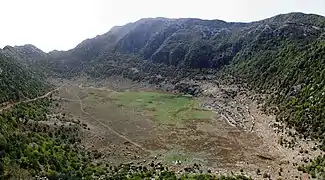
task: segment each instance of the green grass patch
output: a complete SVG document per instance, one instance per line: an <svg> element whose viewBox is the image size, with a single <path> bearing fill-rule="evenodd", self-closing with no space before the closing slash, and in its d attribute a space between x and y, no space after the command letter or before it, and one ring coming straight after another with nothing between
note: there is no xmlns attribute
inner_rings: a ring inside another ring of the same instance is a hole
<svg viewBox="0 0 325 180"><path fill-rule="evenodd" d="M125 107L132 108L142 112L156 120L157 120L161 123L166 124L181 123L187 120L195 120L210 119L212 116L212 112L200 108L199 103L195 98L190 97L181 95L171 94L156 92L118 92L113 95L115 100L116 100L117 104L121 105Z"/></svg>
<svg viewBox="0 0 325 180"><path fill-rule="evenodd" d="M172 163L176 163L174 162L179 161L184 164L184 162L185 164L187 160L188 162L190 158L184 154L179 154L173 153L175 154L168 154L165 159L166 159L167 162Z"/></svg>

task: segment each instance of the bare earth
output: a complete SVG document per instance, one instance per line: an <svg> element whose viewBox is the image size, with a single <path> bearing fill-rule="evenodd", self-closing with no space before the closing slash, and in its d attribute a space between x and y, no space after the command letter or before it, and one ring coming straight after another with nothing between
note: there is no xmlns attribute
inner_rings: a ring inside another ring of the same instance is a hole
<svg viewBox="0 0 325 180"><path fill-rule="evenodd" d="M319 155L320 151L313 151L314 142L298 139L295 148L285 148L278 143L280 137L289 138L285 133L277 133L271 125L275 123L275 117L266 115L261 111L253 95L243 90L239 90L235 87L221 87L208 83L203 85L205 96L199 98L203 108L208 109L216 113L212 120L193 120L185 122L183 126L162 125L144 116L139 112L121 107L112 101L109 94L117 90L124 90L123 88L117 89L109 83L102 83L100 87L96 87L81 80L64 82L62 87L58 89L58 93L55 97L60 100L61 110L86 124L89 129L83 132L83 144L90 150L98 150L104 154L104 160L116 164L130 162L144 164L153 160L162 162L170 166L172 170L180 171L184 168L195 163L202 165L203 169L210 170L215 174L227 174L243 172L255 179L263 179L263 173L269 173L273 179L299 179L305 175L298 171L296 164ZM301 149L308 150L308 153L300 153ZM234 89L239 93L230 96ZM133 85L131 89L144 88ZM146 86L145 90L150 90L150 86ZM262 173L257 173L258 168ZM176 165L176 161L181 162Z"/></svg>

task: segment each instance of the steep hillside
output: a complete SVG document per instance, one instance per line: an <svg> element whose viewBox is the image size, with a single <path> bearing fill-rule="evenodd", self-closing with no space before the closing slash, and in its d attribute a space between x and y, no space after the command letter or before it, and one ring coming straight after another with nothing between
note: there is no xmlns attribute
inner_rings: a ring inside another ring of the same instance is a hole
<svg viewBox="0 0 325 180"><path fill-rule="evenodd" d="M23 65L13 58L7 56L0 53L0 104L9 101L18 101L21 99L32 98L41 95L45 92L48 87L42 79L37 74L25 68Z"/></svg>
<svg viewBox="0 0 325 180"><path fill-rule="evenodd" d="M253 44L266 39L272 39L274 43L278 38L293 39L297 40L302 39L306 39L315 40L324 30L324 17L313 15L309 15L298 13L281 15L268 19L251 23L228 23L223 21L217 20L183 19L168 19L164 18L142 19L134 23L131 23L121 27L115 27L107 33L84 41L75 48L67 52L62 52L59 59L67 62L78 61L88 61L94 59L103 59L109 52L115 52L140 55L141 58L155 62L182 67L201 68L219 68L228 63L240 52L245 52L251 49ZM276 43L265 45L275 48Z"/></svg>
<svg viewBox="0 0 325 180"><path fill-rule="evenodd" d="M6 46L2 49L0 49L1 54L5 55L5 56L15 60L16 64L17 63L31 73L32 73L39 78L39 77L43 77L46 76L49 71L47 64L48 55L44 52L38 48L30 44L26 44L26 45L11 47L13 46Z"/></svg>

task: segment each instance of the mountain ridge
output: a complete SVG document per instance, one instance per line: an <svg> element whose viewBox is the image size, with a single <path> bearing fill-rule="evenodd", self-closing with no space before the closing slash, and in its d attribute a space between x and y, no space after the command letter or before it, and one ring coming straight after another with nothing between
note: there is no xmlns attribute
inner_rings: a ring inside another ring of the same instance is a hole
<svg viewBox="0 0 325 180"><path fill-rule="evenodd" d="M218 20L181 19L142 19L134 23L130 23L125 26L120 27L118 33L114 31L109 31L109 32L84 41L77 45L74 49L67 51L77 55L83 56L82 60L86 59L99 57L108 52L133 53L140 54L145 59L151 60L155 62L162 62L171 65L178 65L179 60L187 58L187 61L191 61L191 55L185 57L188 52L190 47L184 45L184 43L191 43L197 41L202 44L201 46L209 48L216 45L217 42L207 42L203 40L212 41L220 40L220 38L224 38L224 41L229 44L240 44L240 37L248 33L254 33L253 31L249 31L249 29L259 30L260 32L264 28L270 27L270 25L266 26L265 21L270 22L271 25L275 26L274 21L288 21L295 18L297 16L310 16L308 15L297 13L299 14L288 14L276 16L265 20L248 23L228 23ZM216 62L212 63L212 59L219 59L213 54L218 54L218 50L215 50L204 59L201 61L209 61L208 65L203 63L202 67L217 67ZM227 33L232 33L235 34L227 38ZM323 18L320 16L310 15L314 18ZM199 49L194 44L191 49ZM323 28L325 24L321 24L319 28ZM295 23L290 25L293 26L298 23ZM237 29L243 27L245 29ZM142 37L139 39L135 38L137 37ZM181 42L177 39L181 38ZM191 66L195 68L195 64ZM250 25L252 27L246 27ZM245 31L242 33L239 31ZM318 23L313 24L318 25ZM225 42L220 42L221 44Z"/></svg>

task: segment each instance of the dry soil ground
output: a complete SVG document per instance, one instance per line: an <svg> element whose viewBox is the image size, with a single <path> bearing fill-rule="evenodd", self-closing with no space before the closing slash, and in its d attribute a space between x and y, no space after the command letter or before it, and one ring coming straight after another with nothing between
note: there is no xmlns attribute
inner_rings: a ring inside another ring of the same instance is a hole
<svg viewBox="0 0 325 180"><path fill-rule="evenodd" d="M190 120L183 122L182 126L171 124L162 124L149 118L142 113L134 109L126 108L116 103L111 95L116 89L111 86L93 87L85 82L77 81L66 81L56 97L60 100L61 110L86 124L87 127L83 134L83 143L87 148L92 150L96 149L104 154L104 160L117 164L131 161L140 164L145 164L153 160L168 164L170 168L179 171L185 167L194 163L201 164L204 171L209 169L216 174L229 174L242 171L255 179L263 179L263 173L269 173L273 179L299 179L304 175L298 171L295 163L299 163L303 160L314 157L322 152L310 150L315 143L309 141L297 140L296 148L285 148L278 143L280 136L286 138L286 134L277 134L271 126L275 121L274 116L267 116L259 110L256 102L250 99L248 93L239 93L234 96L229 97L229 87L219 87L212 85L204 85L206 96L198 98L204 108L209 109L215 114L209 120ZM301 149L308 150L308 153L300 153ZM145 90L151 90L146 86ZM262 172L256 173L258 169Z"/></svg>

